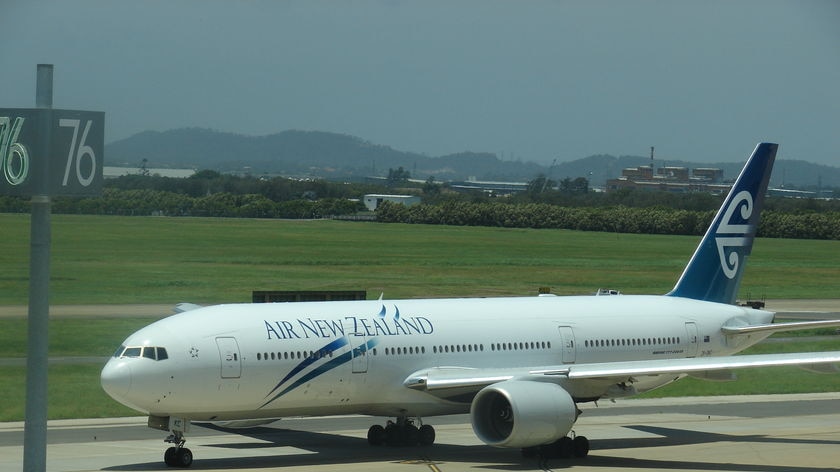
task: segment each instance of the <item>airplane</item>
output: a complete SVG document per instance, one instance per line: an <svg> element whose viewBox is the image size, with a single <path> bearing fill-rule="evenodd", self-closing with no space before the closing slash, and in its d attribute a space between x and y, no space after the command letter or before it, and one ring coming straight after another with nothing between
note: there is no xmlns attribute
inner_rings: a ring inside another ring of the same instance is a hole
<svg viewBox="0 0 840 472"><path fill-rule="evenodd" d="M571 431L580 414L578 403L626 397L652 390L687 376L718 380L740 368L795 365L822 371L840 361L840 351L761 355L734 355L777 332L840 325L840 320L773 323L775 312L735 305L745 262L751 250L778 145L759 142L672 290L663 295L553 296L441 299L373 300L176 306L176 314L151 324L128 337L101 371L101 386L113 399L148 416L148 426L170 432L163 462L172 467L190 467L193 453L184 446L192 421L229 428L255 426L285 417L357 414L395 418L369 428L367 438L371 445L431 445L435 439L434 428L422 419L439 415L469 413L474 434L486 444L549 457L585 457L589 452L589 439Z"/></svg>

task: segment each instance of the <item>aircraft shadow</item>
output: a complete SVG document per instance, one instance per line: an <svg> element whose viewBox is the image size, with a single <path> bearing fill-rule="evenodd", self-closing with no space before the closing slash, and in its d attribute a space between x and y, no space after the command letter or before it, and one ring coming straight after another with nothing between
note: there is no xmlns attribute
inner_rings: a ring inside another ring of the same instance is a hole
<svg viewBox="0 0 840 472"><path fill-rule="evenodd" d="M301 453L284 451L277 455L202 459L197 457L192 467L196 470L208 469L223 470L274 468L344 464L360 464L368 462L386 462L410 464L427 464L432 470L447 469L446 465L471 464L477 469L518 471L523 470L555 470L584 465L588 468L666 470L728 470L748 472L811 472L836 471L836 468L775 466L766 464L736 464L709 461L640 459L598 455L598 450L607 450L709 444L724 442L806 444L822 444L837 447L840 441L774 438L763 435L733 435L639 425L633 425L628 428L655 434L662 437L644 438L591 440L591 453L586 459L562 459L524 458L517 450L493 448L485 445L461 445L437 444L427 447L370 447L366 439L350 437L335 434L262 427L232 430L210 427L212 429L253 438L261 442L246 441L206 445L201 447L241 450L255 450L285 447L301 449ZM129 464L111 467L102 470L122 471L173 470L162 463L162 457L160 462Z"/></svg>

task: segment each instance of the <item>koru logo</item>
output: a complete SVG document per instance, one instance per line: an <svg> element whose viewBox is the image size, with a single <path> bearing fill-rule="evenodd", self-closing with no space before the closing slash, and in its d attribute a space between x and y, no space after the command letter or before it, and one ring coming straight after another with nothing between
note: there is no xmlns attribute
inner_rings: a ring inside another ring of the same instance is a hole
<svg viewBox="0 0 840 472"><path fill-rule="evenodd" d="M715 237L722 270L727 278L733 279L738 271L741 260L741 255L737 248L748 246L749 240L746 235L752 232L752 225L748 224L732 223L736 211L740 209L740 220L749 221L754 209L753 196L747 191L742 191L736 194L725 211Z"/></svg>

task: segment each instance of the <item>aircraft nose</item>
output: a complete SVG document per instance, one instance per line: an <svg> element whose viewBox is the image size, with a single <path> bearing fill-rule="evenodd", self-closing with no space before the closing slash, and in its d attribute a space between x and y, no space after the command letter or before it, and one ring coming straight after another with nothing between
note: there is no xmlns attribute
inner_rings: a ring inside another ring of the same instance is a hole
<svg viewBox="0 0 840 472"><path fill-rule="evenodd" d="M130 366L124 360L118 359L110 359L101 372L101 384L103 389L113 398L117 400L123 399L128 393L131 387L132 379Z"/></svg>

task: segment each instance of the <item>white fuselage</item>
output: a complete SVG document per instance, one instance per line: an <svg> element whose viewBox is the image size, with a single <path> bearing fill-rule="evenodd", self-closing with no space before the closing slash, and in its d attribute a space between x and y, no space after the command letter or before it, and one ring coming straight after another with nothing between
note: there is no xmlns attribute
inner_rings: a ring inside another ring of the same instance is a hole
<svg viewBox="0 0 840 472"><path fill-rule="evenodd" d="M456 366L460 369L526 367L729 355L763 339L766 335L738 339L738 346L720 332L723 325L769 323L773 313L671 296L602 296L366 301L220 305L192 310L158 321L127 338L125 347L165 347L166 359L159 360L128 349L109 360L102 373L103 385L110 394L132 408L155 416L176 416L198 421L209 421L355 413L388 416L427 416L469 412L471 398L437 396L405 387L404 381L421 368ZM564 386L575 400L582 401L618 395L612 383L594 379ZM679 378L673 375L654 375L634 380L635 393L655 388Z"/></svg>

